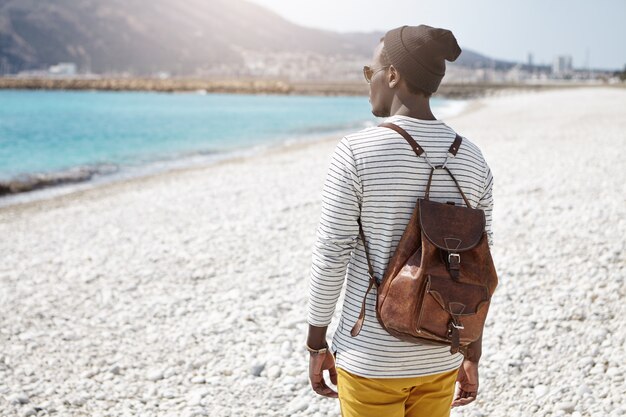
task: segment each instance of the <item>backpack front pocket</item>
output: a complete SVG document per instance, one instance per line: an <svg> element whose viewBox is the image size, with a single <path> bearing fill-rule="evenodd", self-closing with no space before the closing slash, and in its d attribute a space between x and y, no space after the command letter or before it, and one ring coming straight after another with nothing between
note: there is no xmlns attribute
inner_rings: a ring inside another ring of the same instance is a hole
<svg viewBox="0 0 626 417"><path fill-rule="evenodd" d="M441 276L427 275L425 294L417 322L417 328L430 333L439 334L446 334L453 324L458 329L462 341L475 340L479 337L485 318L490 299L490 294L488 288L482 285L459 282L447 276Z"/></svg>

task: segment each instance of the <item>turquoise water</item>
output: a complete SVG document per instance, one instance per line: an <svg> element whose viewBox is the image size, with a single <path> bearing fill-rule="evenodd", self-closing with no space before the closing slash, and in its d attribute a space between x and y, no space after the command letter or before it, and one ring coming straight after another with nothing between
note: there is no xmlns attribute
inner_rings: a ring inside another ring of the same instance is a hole
<svg viewBox="0 0 626 417"><path fill-rule="evenodd" d="M0 181L36 173L60 172L77 167L112 167L116 169L201 154L208 155L264 145L278 144L286 140L328 135L338 131L356 130L380 122L371 113L367 97L328 97L271 95L183 94L140 92L40 91L0 90ZM433 108L444 105L444 101L435 99Z"/></svg>
<svg viewBox="0 0 626 417"><path fill-rule="evenodd" d="M0 91L0 179L7 179L20 174L59 171L78 166L103 164L132 165L196 153L220 152L277 141L292 136L311 134L315 130L322 132L348 128L374 118L369 116L368 98L340 97L334 98L316 97L176 94L136 92L121 93L109 92L18 91Z"/></svg>

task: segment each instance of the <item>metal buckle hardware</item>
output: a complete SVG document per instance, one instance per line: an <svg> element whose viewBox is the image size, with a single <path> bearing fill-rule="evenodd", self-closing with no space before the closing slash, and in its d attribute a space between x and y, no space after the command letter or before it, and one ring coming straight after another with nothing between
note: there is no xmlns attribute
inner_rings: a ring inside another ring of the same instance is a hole
<svg viewBox="0 0 626 417"><path fill-rule="evenodd" d="M451 259L454 255L456 258L456 263L460 263L460 254L456 253L450 253L448 257L448 262L451 263L452 263Z"/></svg>
<svg viewBox="0 0 626 417"><path fill-rule="evenodd" d="M464 326L461 324L458 325L453 322L450 324L457 329L461 330L464 329Z"/></svg>

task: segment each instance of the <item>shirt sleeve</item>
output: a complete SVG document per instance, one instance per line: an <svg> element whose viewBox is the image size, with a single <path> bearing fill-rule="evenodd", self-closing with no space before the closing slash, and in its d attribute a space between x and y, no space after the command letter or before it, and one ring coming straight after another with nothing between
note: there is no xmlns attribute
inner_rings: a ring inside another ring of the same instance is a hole
<svg viewBox="0 0 626 417"><path fill-rule="evenodd" d="M480 199L478 203L477 208L482 209L485 213L486 222L485 229L487 234L489 247L492 248L493 244L492 217L494 203L492 190L493 186L493 176L490 168L485 162L486 169L486 173L483 191L483 194Z"/></svg>
<svg viewBox="0 0 626 417"><path fill-rule="evenodd" d="M347 138L343 138L336 147L332 157L323 188L321 214L313 250L309 284L308 323L314 326L322 327L330 325L345 278L347 268L352 252L356 246L359 230L358 222L362 197L362 191L354 157Z"/></svg>

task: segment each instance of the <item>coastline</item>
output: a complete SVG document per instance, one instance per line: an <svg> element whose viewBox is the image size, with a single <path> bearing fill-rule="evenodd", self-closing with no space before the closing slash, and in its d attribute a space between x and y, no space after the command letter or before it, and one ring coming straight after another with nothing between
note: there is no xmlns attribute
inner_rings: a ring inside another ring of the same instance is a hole
<svg viewBox="0 0 626 417"><path fill-rule="evenodd" d="M345 128L329 131L322 129L317 133L305 133L248 147L243 147L229 151L215 152L199 152L184 154L174 158L162 160L156 160L135 166L120 166L113 163L101 164L90 166L84 165L63 170L22 176L0 182L0 209L58 197L99 188L114 183L130 181L134 179L181 170L208 167L217 163L223 163L273 151L284 147L289 148L293 145L322 141L340 137L355 130ZM445 100L445 104L436 106L435 111L439 118L446 118L463 113L466 109L472 107L472 100L452 100ZM366 127L371 122L363 120L362 126Z"/></svg>
<svg viewBox="0 0 626 417"><path fill-rule="evenodd" d="M120 192L130 192L134 187L151 186L158 186L158 184L172 179L179 178L191 173L199 173L226 165L235 165L245 163L253 163L257 158L261 160L267 156L291 152L295 150L303 150L321 144L338 141L341 137L341 132L338 136L322 136L314 139L302 140L267 146L247 152L236 152L225 154L223 158L212 161L190 166L182 166L164 170L160 170L142 175L94 184L90 183L84 183L82 189L71 190L62 194L38 198L31 201L18 202L0 206L0 216L7 213L15 213L24 211L55 208L78 203L83 199L97 199L99 195L108 196ZM47 191L47 189L32 191L34 192ZM20 193L14 196L19 197Z"/></svg>
<svg viewBox="0 0 626 417"><path fill-rule="evenodd" d="M99 193L107 194L131 190L134 187L150 184L156 184L160 181L165 181L171 176L172 178L194 172L200 172L225 164L252 163L257 159L261 160L268 156L305 149L339 141L342 136L349 133L353 133L353 129L303 138L287 140L281 143L270 144L247 150L242 150L221 154L211 161L205 160L195 164L158 169L126 178L106 177L101 182L93 182L87 181L82 183L54 186L22 193L12 194L0 197L0 216L4 213L25 211L56 207L79 202L81 198L96 198ZM453 107L442 114L450 117L440 117L446 121L480 109L482 105L479 99L473 99L454 102Z"/></svg>

